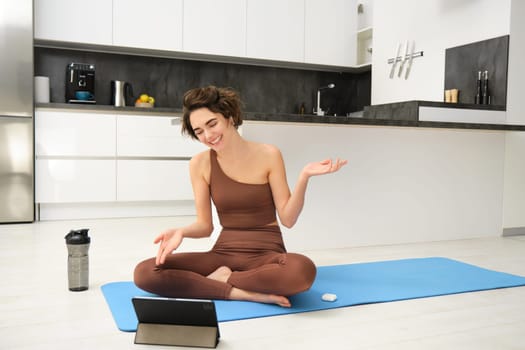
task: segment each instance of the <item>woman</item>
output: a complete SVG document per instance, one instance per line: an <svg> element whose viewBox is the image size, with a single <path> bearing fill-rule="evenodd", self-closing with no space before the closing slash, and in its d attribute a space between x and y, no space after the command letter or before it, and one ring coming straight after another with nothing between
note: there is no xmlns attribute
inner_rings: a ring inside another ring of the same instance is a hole
<svg viewBox="0 0 525 350"><path fill-rule="evenodd" d="M286 252L276 217L277 211L281 224L289 228L295 224L303 207L307 183L311 176L331 173L340 169L347 162L338 159L334 162L327 160L306 165L299 176L294 192L290 193L286 178L284 163L280 152L275 146L248 141L241 136L237 129L242 124L241 111L241 102L238 95L231 89L209 86L188 91L183 98L183 132L206 145L211 149L195 155L190 162L190 172L196 208L196 221L188 226L165 230L153 241L160 244L157 256L142 262L135 269L134 277L136 285L144 290L167 297L244 300L275 304L285 307L292 306L287 297L309 289L315 279L316 267L310 259L302 255ZM209 237L213 231L211 199L216 206L222 228L221 233L210 252L173 253L185 238Z"/></svg>

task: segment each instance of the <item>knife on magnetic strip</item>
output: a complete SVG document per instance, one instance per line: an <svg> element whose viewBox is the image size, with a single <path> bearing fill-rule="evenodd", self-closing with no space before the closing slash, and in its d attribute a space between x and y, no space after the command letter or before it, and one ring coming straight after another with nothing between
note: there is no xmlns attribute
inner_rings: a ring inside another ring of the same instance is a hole
<svg viewBox="0 0 525 350"><path fill-rule="evenodd" d="M415 49L415 41L412 41L412 43L411 50L407 67L405 75L405 80L408 78L411 68L413 57Z"/></svg>
<svg viewBox="0 0 525 350"><path fill-rule="evenodd" d="M405 64L408 59L409 43L408 39L405 44L405 53L402 59L401 65L398 72L398 77L401 77Z"/></svg>
<svg viewBox="0 0 525 350"><path fill-rule="evenodd" d="M394 56L394 60L392 64L392 67L390 73L390 78L391 80L394 76L394 74L397 64L397 59L399 55L401 47L401 43L399 43L396 51L396 55Z"/></svg>

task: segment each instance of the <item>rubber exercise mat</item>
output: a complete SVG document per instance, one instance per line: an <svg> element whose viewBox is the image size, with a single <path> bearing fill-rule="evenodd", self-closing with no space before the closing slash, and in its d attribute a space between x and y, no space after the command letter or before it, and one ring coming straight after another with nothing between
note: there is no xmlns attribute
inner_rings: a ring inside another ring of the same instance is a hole
<svg viewBox="0 0 525 350"><path fill-rule="evenodd" d="M217 316L219 322L306 312L364 304L394 301L485 290L521 286L525 286L525 277L490 270L446 258L433 257L429 258L420 258L318 267L316 279L311 289L290 298L292 308L284 308L274 305L250 302L215 300ZM136 287L133 282L114 282L103 285L101 288L118 328L123 331L134 332L137 326L137 319L131 301L133 296L154 296ZM327 292L337 295L337 300L333 302L322 301L321 296Z"/></svg>

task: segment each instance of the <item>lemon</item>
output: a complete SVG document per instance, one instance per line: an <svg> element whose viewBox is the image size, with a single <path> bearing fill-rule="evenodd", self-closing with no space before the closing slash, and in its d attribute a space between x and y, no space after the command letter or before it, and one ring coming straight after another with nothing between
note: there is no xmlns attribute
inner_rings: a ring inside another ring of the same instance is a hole
<svg viewBox="0 0 525 350"><path fill-rule="evenodd" d="M146 94L141 94L139 98L141 102L146 103L148 102L149 98L150 97Z"/></svg>
<svg viewBox="0 0 525 350"><path fill-rule="evenodd" d="M148 102L149 103L153 105L155 102L155 101L154 97L150 96L149 95Z"/></svg>

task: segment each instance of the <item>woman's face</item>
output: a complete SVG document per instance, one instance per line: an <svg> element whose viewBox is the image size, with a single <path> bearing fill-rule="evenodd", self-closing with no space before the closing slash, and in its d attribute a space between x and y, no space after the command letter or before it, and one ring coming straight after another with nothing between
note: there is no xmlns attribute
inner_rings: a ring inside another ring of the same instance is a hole
<svg viewBox="0 0 525 350"><path fill-rule="evenodd" d="M194 111L190 114L190 122L195 134L198 138L200 142L217 151L218 150L223 148L225 140L230 132L235 129L232 124L232 118L225 118L221 113L214 113L206 108L201 108Z"/></svg>

